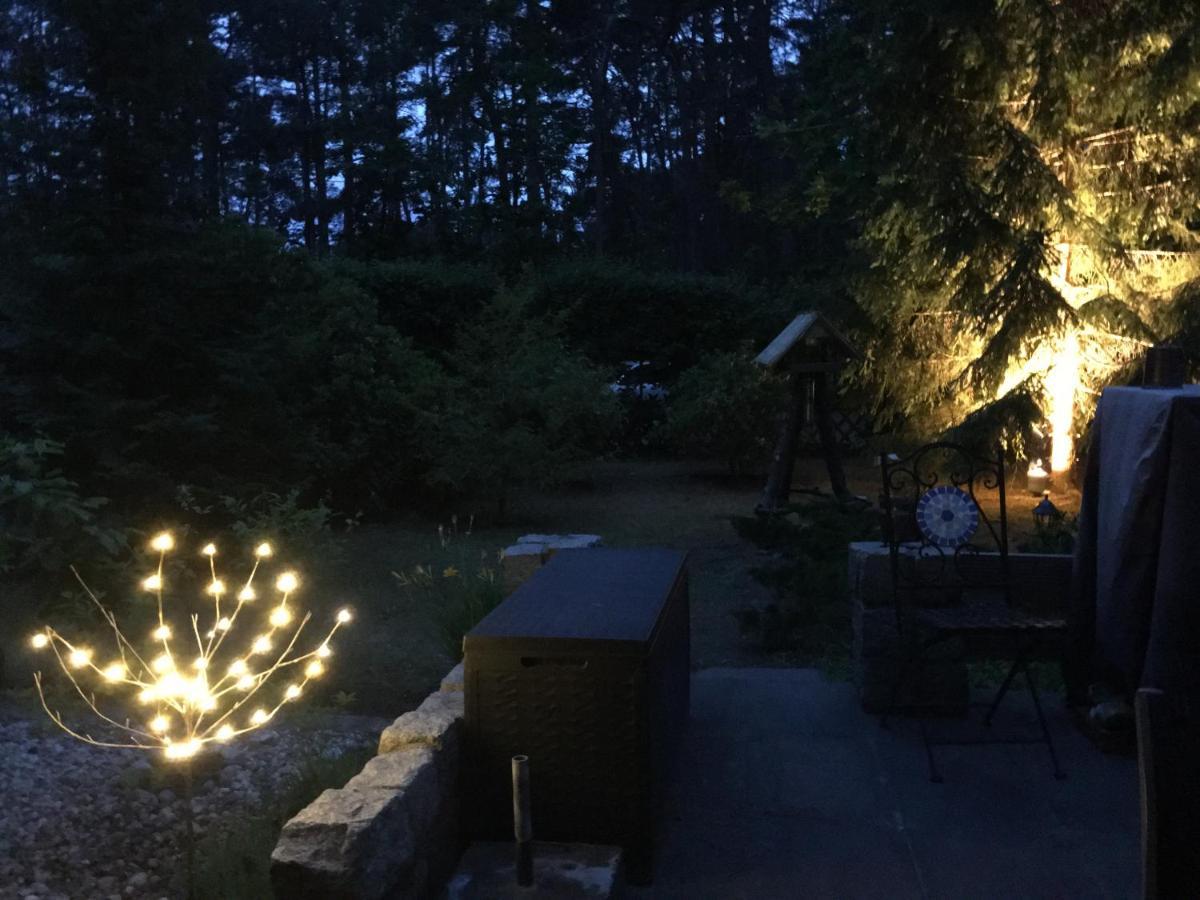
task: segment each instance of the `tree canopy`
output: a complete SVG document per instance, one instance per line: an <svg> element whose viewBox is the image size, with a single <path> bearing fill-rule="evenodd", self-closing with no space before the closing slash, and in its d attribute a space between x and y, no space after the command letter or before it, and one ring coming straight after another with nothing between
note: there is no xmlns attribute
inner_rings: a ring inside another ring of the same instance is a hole
<svg viewBox="0 0 1200 900"><path fill-rule="evenodd" d="M479 450L477 430L501 421L516 448L541 423L563 431L528 454L547 460L576 459L592 429L546 410L594 407L606 422L612 412L592 388L631 370L668 384L742 346L766 339L800 308L819 308L843 324L866 350L844 386L885 424L928 436L961 423L1018 437L1032 456L1048 435L1078 431L1094 390L1127 371L1149 342L1176 338L1200 348L1197 235L1200 18L1194 5L1163 0L540 0L208 0L183 5L134 0L9 0L0 7L0 408L12 440L48 439L63 447L64 471L96 495L162 495L180 483L332 491L345 498L397 496L415 482L441 487L487 481L486 459L449 459L447 446ZM562 376L553 398L526 384L530 408L511 415L484 374L500 384ZM444 416L452 390L478 403L470 421ZM500 325L529 349L511 358L489 342Z"/></svg>

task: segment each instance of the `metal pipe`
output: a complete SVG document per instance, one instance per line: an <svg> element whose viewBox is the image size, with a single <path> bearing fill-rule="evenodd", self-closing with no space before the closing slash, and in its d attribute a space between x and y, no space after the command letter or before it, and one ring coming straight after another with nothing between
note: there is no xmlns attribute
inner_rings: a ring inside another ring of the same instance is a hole
<svg viewBox="0 0 1200 900"><path fill-rule="evenodd" d="M525 887L533 885L532 830L529 758L524 755L513 756L511 762L513 801L513 817L516 846L516 860L517 882L519 886Z"/></svg>

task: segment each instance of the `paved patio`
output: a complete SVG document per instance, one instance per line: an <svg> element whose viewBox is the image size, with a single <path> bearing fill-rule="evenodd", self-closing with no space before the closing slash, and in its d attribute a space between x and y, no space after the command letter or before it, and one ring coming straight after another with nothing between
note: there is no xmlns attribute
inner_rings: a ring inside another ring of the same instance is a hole
<svg viewBox="0 0 1200 900"><path fill-rule="evenodd" d="M693 675L692 719L679 772L671 787L653 887L628 890L629 898L663 900L773 900L777 898L1071 898L1132 898L1139 893L1136 764L1102 755L1073 729L1058 698L1049 698L1048 711L1067 781L1055 781L1044 745L938 748L945 784L930 784L919 733L913 720L896 719L890 732L859 710L852 685L826 682L818 671L791 669L707 669ZM1019 692L1006 702L1010 714L998 717L994 729L1008 733L1032 721L1027 693ZM934 723L930 726L963 730L963 722Z"/></svg>

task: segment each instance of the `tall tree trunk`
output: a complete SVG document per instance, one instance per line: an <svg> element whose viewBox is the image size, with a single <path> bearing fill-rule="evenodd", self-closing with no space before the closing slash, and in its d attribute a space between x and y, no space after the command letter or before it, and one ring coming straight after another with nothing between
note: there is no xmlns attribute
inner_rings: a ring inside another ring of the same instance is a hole
<svg viewBox="0 0 1200 900"><path fill-rule="evenodd" d="M302 210L304 225L303 231L306 250L310 253L316 253L316 228L314 214L312 179L312 167L311 112L307 72L305 64L301 59L299 66L299 76L296 81L299 98L301 124L299 145L301 158L302 182Z"/></svg>
<svg viewBox="0 0 1200 900"><path fill-rule="evenodd" d="M350 68L347 56L343 53L338 64L341 144L343 186L340 197L343 220L342 224L344 241L352 242L358 225L358 215L354 185L356 174L354 160L354 106L352 101Z"/></svg>
<svg viewBox="0 0 1200 900"><path fill-rule="evenodd" d="M313 61L313 148L315 183L316 249L317 255L323 256L327 253L329 245L329 235L326 151L324 87L320 57L315 57Z"/></svg>
<svg viewBox="0 0 1200 900"><path fill-rule="evenodd" d="M609 199L610 181L609 158L612 139L610 123L608 72L612 47L610 39L615 17L612 0L605 5L603 25L595 45L589 87L591 106L591 144L589 160L594 182L595 202L593 245L597 253L603 253L607 249L611 227Z"/></svg>

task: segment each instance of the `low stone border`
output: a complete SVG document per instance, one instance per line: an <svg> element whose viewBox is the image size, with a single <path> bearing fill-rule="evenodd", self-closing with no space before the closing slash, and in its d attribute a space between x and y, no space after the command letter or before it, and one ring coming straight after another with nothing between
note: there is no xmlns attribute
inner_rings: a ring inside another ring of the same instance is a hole
<svg viewBox="0 0 1200 900"><path fill-rule="evenodd" d="M459 777L464 694L461 663L418 708L401 716L381 734L378 754L342 788L327 790L285 825L272 855L271 880L277 896L300 900L371 900L378 898L426 898L451 873L461 850Z"/></svg>
<svg viewBox="0 0 1200 900"><path fill-rule="evenodd" d="M878 714L888 707L901 664L891 581L891 567L888 546L880 542L856 542L848 545L849 589L853 630L852 658L854 679L864 711ZM1064 554L1009 553L1009 571L1013 595L1024 609L1045 613L1066 609L1071 582L1072 556ZM915 682L897 704L912 711L934 714L952 714L965 710L969 693L965 666L958 657L956 644L947 642L926 665L919 687ZM979 554L961 563L980 567L980 574L999 565L997 554ZM929 597L931 605L939 598Z"/></svg>
<svg viewBox="0 0 1200 900"><path fill-rule="evenodd" d="M603 542L599 535L585 534L528 534L519 537L516 543L504 549L501 554L502 583L506 594L511 593L551 558L560 549L585 549L601 546Z"/></svg>

